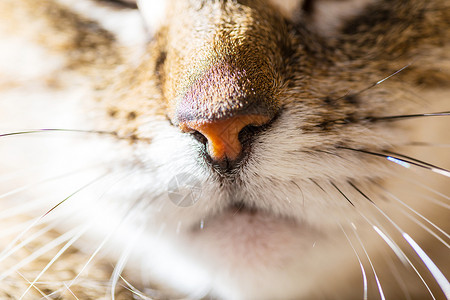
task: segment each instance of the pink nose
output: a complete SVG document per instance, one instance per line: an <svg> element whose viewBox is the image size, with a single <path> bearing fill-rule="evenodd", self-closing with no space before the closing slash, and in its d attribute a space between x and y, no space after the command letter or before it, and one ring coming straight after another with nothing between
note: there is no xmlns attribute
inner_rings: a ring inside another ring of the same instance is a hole
<svg viewBox="0 0 450 300"><path fill-rule="evenodd" d="M259 115L238 115L222 120L213 120L215 121L203 120L185 121L180 123L179 126L182 131L187 132L198 131L207 139L208 145L208 151L211 158L216 161L221 161L225 159L232 161L238 158L238 157L242 151L242 145L239 139L239 134L243 128L249 125L260 126L265 124L270 121L270 117Z"/></svg>

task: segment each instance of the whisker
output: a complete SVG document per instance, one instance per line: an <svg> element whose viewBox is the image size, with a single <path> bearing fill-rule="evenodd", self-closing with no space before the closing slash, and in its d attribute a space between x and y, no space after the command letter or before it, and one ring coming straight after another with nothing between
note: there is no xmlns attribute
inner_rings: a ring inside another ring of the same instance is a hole
<svg viewBox="0 0 450 300"><path fill-rule="evenodd" d="M439 196L447 200L450 200L450 197L428 186L417 180L409 179L411 178L404 178L402 177L401 179L408 181L413 184L421 187L433 193L434 194Z"/></svg>
<svg viewBox="0 0 450 300"><path fill-rule="evenodd" d="M84 265L78 274L72 279L68 285L66 283L64 291L69 290L70 292L70 288L76 281L87 268L88 266L96 256L110 238L114 231L111 231L110 233L101 243L95 250L88 260Z"/></svg>
<svg viewBox="0 0 450 300"><path fill-rule="evenodd" d="M397 282L399 287L402 291L405 296L405 300L412 300L411 298L410 291L405 281L405 278L400 273L396 264L392 257L391 257L387 251L382 251L382 257L385 261L387 266L392 274L394 278Z"/></svg>
<svg viewBox="0 0 450 300"><path fill-rule="evenodd" d="M55 205L45 213L44 214L40 216L39 220L43 219L45 217L57 208L75 195L77 194L86 188L90 186L101 179L102 179L108 175L108 172L107 172L95 178L91 181L81 187L65 198Z"/></svg>
<svg viewBox="0 0 450 300"><path fill-rule="evenodd" d="M42 184L60 179L66 177L92 169L94 169L104 165L104 163L100 164L93 165L85 168L83 168L77 169L72 171L63 173L55 176L48 177L38 181L27 184L0 195L0 199L2 199L13 195L21 192L25 191L30 188L37 185Z"/></svg>
<svg viewBox="0 0 450 300"><path fill-rule="evenodd" d="M435 298L428 285L425 281L422 276L414 265L407 256L395 242L389 237L385 234L376 226L363 214L359 210L358 212L372 227L375 231L388 245L394 252L400 260L400 261L404 262L406 261L413 269L427 289L434 300ZM356 187L353 183L349 182L350 185L354 188L367 200L386 218L401 232L401 229L381 210L377 207L373 201L364 194L361 190ZM334 186L341 194L344 198L350 201L346 195L338 188L334 184Z"/></svg>
<svg viewBox="0 0 450 300"><path fill-rule="evenodd" d="M124 216L120 222L118 222L117 226L113 227L110 231L95 250L91 255L78 274L71 281L67 286L66 284L66 289L70 289L70 288L87 268L100 251L111 237L122 224L128 215L128 213L124 215ZM110 187L111 188L117 183L125 179L131 175L135 173L135 171L130 172L113 183ZM98 197L96 202L97 202L102 199L109 189L107 189Z"/></svg>
<svg viewBox="0 0 450 300"><path fill-rule="evenodd" d="M337 99L337 100L341 100L342 99L349 96L357 96L365 92L370 89L371 89L389 79L394 76L398 74L410 66L413 63L410 63L408 64L389 75L380 80L377 81L362 89L355 93L349 94L347 94L338 98Z"/></svg>
<svg viewBox="0 0 450 300"><path fill-rule="evenodd" d="M424 251L422 249L407 233L403 232L402 235L405 239L411 246L417 254L427 267L443 291L447 299L450 299L450 286L449 282L440 270Z"/></svg>
<svg viewBox="0 0 450 300"><path fill-rule="evenodd" d="M400 157L416 162L436 169L440 169L445 171L447 171L443 169L434 165L418 159L414 158L410 156L408 156L404 154L400 154L400 153L387 150L385 150L385 152ZM448 172L450 172L449 170Z"/></svg>
<svg viewBox="0 0 450 300"><path fill-rule="evenodd" d="M450 111L446 111L442 112L429 113L415 114L395 115L390 116L376 117L368 117L364 118L367 119L371 121L376 121L387 120L392 121L396 120L407 119L423 117L433 117L446 116L450 116Z"/></svg>
<svg viewBox="0 0 450 300"><path fill-rule="evenodd" d="M425 258L420 257L424 262L428 269L436 280L436 281L444 292L448 292L449 286L448 280L446 285L441 285L443 282L442 278L443 274L425 253L423 254L427 257ZM349 182L349 184L365 198L369 200L376 209L396 228L402 235L406 240L405 235L407 236L415 243L409 236L409 235L402 230L387 214L376 205L373 201L369 199L367 195L361 191L358 187L356 187L353 183ZM428 286L422 277L415 268L409 260L405 254L405 257L414 269L421 279L427 288L431 296L435 299L433 294ZM427 264L428 262L430 259L432 268L431 270ZM406 241L414 248L408 240ZM428 259L426 264L424 259ZM377 233L381 232L378 228ZM419 250L414 249L417 253ZM419 246L417 246L421 250ZM444 278L446 281L445 277Z"/></svg>
<svg viewBox="0 0 450 300"><path fill-rule="evenodd" d="M339 225L345 236L350 245L354 252L358 260L361 270L363 278L363 299L366 300L368 299L368 286L366 273L364 267L358 254L356 250L348 236L341 224L339 222Z"/></svg>
<svg viewBox="0 0 450 300"><path fill-rule="evenodd" d="M349 150L375 156L384 158L391 162L395 163L401 166L409 169L413 165L433 172L450 178L450 171L416 159L403 159L397 156L384 154L361 149L339 146L338 149L342 149Z"/></svg>
<svg viewBox="0 0 450 300"><path fill-rule="evenodd" d="M436 143L422 142L411 142L405 145L410 146L418 146L429 147L446 148L450 148L450 144L440 144Z"/></svg>
<svg viewBox="0 0 450 300"><path fill-rule="evenodd" d="M34 220L28 220L30 221L19 222L16 224L12 226L10 226L6 229L2 229L0 233L0 239L6 236L6 237L21 231L25 229L24 228L28 227L33 221Z"/></svg>
<svg viewBox="0 0 450 300"><path fill-rule="evenodd" d="M58 207L69 199L89 186L108 175L108 173L105 173L100 176L89 182L81 187L64 199L58 203L41 216L37 218L23 231L14 239L12 240L0 254L0 257L3 257L4 253L8 252L17 242L19 240L32 228L42 221L42 219L48 215Z"/></svg>
<svg viewBox="0 0 450 300"><path fill-rule="evenodd" d="M437 230L443 234L446 238L450 239L450 235L448 234L438 226L436 225L427 218L418 212L403 201L399 198L385 189L380 185L378 183L374 183L392 198L402 205L407 208L419 217L425 221ZM404 214L407 216L410 216L412 220L418 221L405 212ZM449 247L447 243L442 240L443 243ZM420 222L417 224L421 224ZM426 228L424 225L424 229Z"/></svg>
<svg viewBox="0 0 450 300"><path fill-rule="evenodd" d="M342 189L340 189L331 181L330 180L331 185L347 200L354 208L355 206L352 202L341 190Z"/></svg>
<svg viewBox="0 0 450 300"><path fill-rule="evenodd" d="M66 287L65 291L68 291L76 300L80 300L70 288L71 287L66 285L68 284L64 283L65 287Z"/></svg>
<svg viewBox="0 0 450 300"><path fill-rule="evenodd" d="M115 300L115 290L118 282L121 276L120 276L124 269L132 250L144 231L144 226L142 225L138 230L123 252L117 264L114 268L113 275L112 273L111 280L111 300Z"/></svg>
<svg viewBox="0 0 450 300"><path fill-rule="evenodd" d="M29 291L36 283L40 278L53 264L57 259L85 233L89 228L89 226L86 226L82 229L65 244L50 261L42 270L30 284L28 288L27 288L19 299L20 300L22 300L26 295Z"/></svg>
<svg viewBox="0 0 450 300"><path fill-rule="evenodd" d="M382 300L385 300L385 297L379 279L372 262L366 249L355 228L353 226L352 229L363 250L368 260L371 267L373 273L375 277L375 279L377 283L379 293Z"/></svg>
<svg viewBox="0 0 450 300"><path fill-rule="evenodd" d="M87 133L100 134L111 135L117 137L119 137L118 136L117 132L112 131L92 130L69 129L56 128L44 128L40 129L35 129L20 131L4 133L0 133L0 137L4 137L18 135L32 134L36 133L51 132L66 132Z"/></svg>
<svg viewBox="0 0 450 300"><path fill-rule="evenodd" d="M43 297L40 299L45 299L43 298L50 300L49 296L44 293L41 289L35 286L34 287ZM29 284L31 283L21 272L17 272L19 275L20 276Z"/></svg>
<svg viewBox="0 0 450 300"><path fill-rule="evenodd" d="M12 267L0 274L0 281L4 280L5 278L9 276L14 272L27 265L42 255L51 250L70 239L80 230L81 226L79 226L67 232L48 243L35 251L30 255Z"/></svg>
<svg viewBox="0 0 450 300"><path fill-rule="evenodd" d="M405 254L404 253L401 249L393 240L393 239L386 234L382 231L369 220L362 212L358 211L358 212L375 231L386 243L393 251L402 263L406 264L407 261L409 261ZM375 205L373 201L364 194L362 195L373 205ZM353 187L356 188L351 182L347 182ZM341 192L342 195L348 199L345 195ZM359 189L358 192L362 193ZM340 191L339 188L338 191Z"/></svg>
<svg viewBox="0 0 450 300"><path fill-rule="evenodd" d="M434 232L429 228L426 226L421 222L412 216L407 213L403 211L401 212L412 221L422 228L448 248L450 249L450 245ZM433 225L440 230L440 228L430 222ZM448 233L447 235L444 231L444 233L448 238Z"/></svg>
<svg viewBox="0 0 450 300"><path fill-rule="evenodd" d="M39 230L32 235L27 238L20 243L13 247L8 251L4 253L0 256L0 262L4 260L13 254L17 251L21 249L28 244L44 234L49 232L51 230L56 227L57 224L51 224Z"/></svg>
<svg viewBox="0 0 450 300"><path fill-rule="evenodd" d="M123 287L132 293L136 296L140 297L141 299L148 300L152 300L154 299L147 296L136 288L121 275L120 274L120 279L127 285Z"/></svg>

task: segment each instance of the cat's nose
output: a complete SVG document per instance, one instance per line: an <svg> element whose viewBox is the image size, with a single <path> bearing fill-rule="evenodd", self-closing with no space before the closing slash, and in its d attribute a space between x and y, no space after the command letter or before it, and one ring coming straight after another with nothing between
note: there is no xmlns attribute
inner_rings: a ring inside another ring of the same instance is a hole
<svg viewBox="0 0 450 300"><path fill-rule="evenodd" d="M212 160L219 163L234 161L240 156L243 148L241 141L239 139L239 133L248 126L261 126L268 123L270 121L270 117L262 115L250 114L252 115L237 115L226 119L214 120L202 120L184 121L179 124L180 129L185 132L198 132L207 139L208 153Z"/></svg>

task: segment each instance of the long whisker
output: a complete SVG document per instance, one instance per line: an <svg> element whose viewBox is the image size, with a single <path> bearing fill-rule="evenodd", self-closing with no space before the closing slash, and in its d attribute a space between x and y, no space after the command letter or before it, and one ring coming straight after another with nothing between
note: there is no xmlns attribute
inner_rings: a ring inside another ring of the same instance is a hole
<svg viewBox="0 0 450 300"><path fill-rule="evenodd" d="M360 258L356 250L348 236L341 224L339 224L339 225L345 236L350 245L354 252L358 260L361 270L363 278L363 299L366 300L368 299L368 289L367 278L365 270Z"/></svg>
<svg viewBox="0 0 450 300"><path fill-rule="evenodd" d="M449 282L443 274L435 264L429 257L422 249L407 233L403 232L402 235L414 250L427 267L443 291L447 299L450 299L450 286Z"/></svg>
<svg viewBox="0 0 450 300"><path fill-rule="evenodd" d="M448 248L450 249L450 245L434 232L429 228L426 226L421 222L409 214L403 211L401 212L412 221L422 228ZM439 230L441 230L441 229L432 223L430 222L436 228ZM444 231L444 233L448 238L448 233L447 235Z"/></svg>
<svg viewBox="0 0 450 300"><path fill-rule="evenodd" d="M68 287L66 283L64 283L66 288L65 290L69 292L76 300L80 300L70 288L71 287Z"/></svg>
<svg viewBox="0 0 450 300"><path fill-rule="evenodd" d="M407 262L410 265L421 280L434 300L435 298L428 285L423 278L417 269L407 256L395 242L387 235L370 221L365 215L358 211L358 212L372 227L375 231L387 244L394 252L397 256L403 263ZM394 226L398 227L387 215L376 206L374 202L359 190L353 183L349 182L350 185L354 188L367 200L381 212L383 216L385 216ZM350 201L346 195L338 188L334 184L334 186L341 194L344 198Z"/></svg>
<svg viewBox="0 0 450 300"><path fill-rule="evenodd" d="M0 262L7 258L14 253L38 238L39 237L53 229L58 224L51 224L39 230L30 236L25 239L20 243L13 247L8 251L3 254L0 258Z"/></svg>
<svg viewBox="0 0 450 300"><path fill-rule="evenodd" d="M398 156L421 164L432 168L443 170L445 171L445 170L432 164L426 162L412 157L404 154L400 154L400 153L387 150L385 150L386 153Z"/></svg>
<svg viewBox="0 0 450 300"><path fill-rule="evenodd" d="M429 147L446 148L450 148L450 144L442 144L434 143L424 142L415 141L405 144L408 146L416 146Z"/></svg>
<svg viewBox="0 0 450 300"><path fill-rule="evenodd" d="M4 137L18 135L32 134L36 133L51 132L66 132L85 133L102 134L116 136L114 137L118 137L118 136L117 132L112 131L92 130L69 129L58 128L44 128L40 129L35 129L20 131L4 133L0 133L0 137Z"/></svg>
<svg viewBox="0 0 450 300"><path fill-rule="evenodd" d="M385 298L379 279L371 260L368 253L357 232L355 228L351 222L352 227L351 225L353 231L359 242L368 260L377 283L378 289L381 299L385 300ZM337 191L354 207L356 206L353 203L342 190L337 187L333 182L330 182ZM358 211L359 215L360 213L368 222L368 219Z"/></svg>
<svg viewBox="0 0 450 300"><path fill-rule="evenodd" d="M118 263L117 264L114 268L113 275L112 273L111 280L111 300L115 300L115 290L119 279L121 274L124 269L132 250L144 231L144 226L141 226L135 234L134 236L127 246L119 259Z"/></svg>
<svg viewBox="0 0 450 300"><path fill-rule="evenodd" d="M94 179L81 187L65 198L55 205L45 213L44 214L40 216L39 220L43 219L45 217L57 208L75 195L77 194L86 188L90 186L101 179L103 179L107 174L108 176L108 172L106 172L99 176Z"/></svg>
<svg viewBox="0 0 450 300"><path fill-rule="evenodd" d="M340 189L331 181L330 180L331 185L347 200L354 208L355 206L351 200L340 190L342 189Z"/></svg>
<svg viewBox="0 0 450 300"><path fill-rule="evenodd" d="M394 76L398 74L410 66L413 63L410 63L408 64L389 75L380 80L377 81L362 89L355 93L349 94L347 94L336 99L339 100L349 96L357 96L365 92L370 89L371 89L389 79Z"/></svg>
<svg viewBox="0 0 450 300"><path fill-rule="evenodd" d="M396 196L385 189L380 185L377 183L374 184L376 185L386 193L393 199L395 200L403 206L407 208L419 217L425 221L433 227L444 235L448 239L450 239L450 235L448 234L438 226L432 222L427 218L418 212L403 201ZM439 238L448 248L450 246L444 241ZM405 213L405 215L409 216L409 214ZM414 221L415 219L411 217ZM424 229L426 228L425 226Z"/></svg>
<svg viewBox="0 0 450 300"><path fill-rule="evenodd" d="M23 231L12 240L0 254L0 257L3 257L4 253L7 253L17 242L19 240L32 228L41 222L44 217L45 217L66 201L86 188L101 179L105 177L109 173L105 173L100 176L89 182L81 187L64 199L58 203L41 216L37 218Z"/></svg>
<svg viewBox="0 0 450 300"><path fill-rule="evenodd" d="M126 218L128 214L125 214L125 215L119 223L113 228L110 231L91 255L88 260L77 275L71 281L66 287L68 290L72 286L81 275L87 268L100 251L111 237L122 224ZM125 179L131 175L135 173L135 171L132 171L122 177L113 184L110 186L112 187L117 183ZM99 201L106 194L108 190L105 190L100 197L98 197L97 201Z"/></svg>
<svg viewBox="0 0 450 300"><path fill-rule="evenodd" d="M25 191L30 188L37 185L42 184L53 181L85 171L96 168L100 166L104 165L103 162L102 164L98 164L84 168L77 169L75 170L54 176L53 176L28 184L22 186L9 191L3 194L0 194L0 199L8 197L21 192Z"/></svg>
<svg viewBox="0 0 450 300"><path fill-rule="evenodd" d="M436 195L441 197L447 200L450 200L450 197L428 186L417 180L415 180L408 178L402 178L402 179L414 184L415 185L419 186L431 192ZM443 204L438 204L441 205Z"/></svg>
<svg viewBox="0 0 450 300"><path fill-rule="evenodd" d="M36 286L34 286L35 290L37 290L43 297L40 299L45 299L43 298L50 300L49 296L44 293L41 289ZM20 276L29 284L31 284L31 283L21 272L17 272L19 275Z"/></svg>
<svg viewBox="0 0 450 300"><path fill-rule="evenodd" d="M406 284L404 276L403 277L400 273L396 264L392 257L386 251L382 251L382 256L381 256L385 261L387 265L387 266L392 274L394 279L397 281L399 287L402 291L405 296L405 300L412 300L407 284Z"/></svg>
<svg viewBox="0 0 450 300"><path fill-rule="evenodd" d="M436 280L436 281L447 296L450 294L448 294L450 286L449 283L443 274L431 260L415 242L410 236L406 233L383 211L371 200L370 200L366 194L362 192L359 188L354 185L353 183L349 182L349 184L365 198L369 200L378 211L398 230L416 252L425 264L433 276ZM434 296L428 286L425 282L418 272L418 274L426 286L428 290L434 299ZM376 232L381 232L380 230Z"/></svg>
<svg viewBox="0 0 450 300"><path fill-rule="evenodd" d="M148 300L152 300L154 299L147 296L140 291L136 288L121 275L120 274L120 279L126 284L125 288L135 295L141 298L141 299Z"/></svg>
<svg viewBox="0 0 450 300"><path fill-rule="evenodd" d="M416 159L403 159L397 156L384 154L382 153L374 152L362 149L358 149L354 148L339 146L338 149L343 149L375 156L384 158L391 162L395 163L403 167L407 168L411 168L411 166L416 166L436 173L450 178L450 171Z"/></svg>
<svg viewBox="0 0 450 300"><path fill-rule="evenodd" d="M42 255L51 250L70 239L80 230L81 226L79 226L67 232L48 243L35 251L30 255L26 258L21 261L17 264L0 274L0 281L11 275L15 271L30 263Z"/></svg>
<svg viewBox="0 0 450 300"><path fill-rule="evenodd" d="M375 277L375 279L377 283L379 293L382 300L385 300L385 298L383 290L377 274L372 262L366 249L355 228L352 227L352 229L363 250L368 260L371 267L373 273Z"/></svg>
<svg viewBox="0 0 450 300"><path fill-rule="evenodd" d="M395 115L390 116L374 117L368 117L364 118L367 119L371 121L383 121L381 120L389 121L393 121L398 120L415 118L426 117L433 117L446 116L450 116L450 111L445 111L443 112L428 113L416 114Z"/></svg>
<svg viewBox="0 0 450 300"><path fill-rule="evenodd" d="M50 261L42 270L31 283L28 288L27 288L19 299L20 300L22 300L28 292L36 283L40 278L53 264L62 254L86 232L89 228L89 226L86 226L82 229L66 243Z"/></svg>

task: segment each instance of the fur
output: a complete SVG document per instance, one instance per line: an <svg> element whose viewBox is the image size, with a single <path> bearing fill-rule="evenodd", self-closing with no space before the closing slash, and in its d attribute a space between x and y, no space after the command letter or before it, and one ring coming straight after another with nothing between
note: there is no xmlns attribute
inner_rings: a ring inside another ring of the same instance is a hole
<svg viewBox="0 0 450 300"><path fill-rule="evenodd" d="M389 0L367 1L355 7L353 1L299 1L292 11L273 1L172 1L138 2L143 18L135 10L101 2L84 0L73 6L70 1L1 0L0 55L6 62L0 67L1 126L4 133L38 129L71 129L1 136L0 230L0 296L6 298L60 297L69 299L138 298L212 297L222 299L354 299L378 297L420 299L433 295L437 299L448 297L448 198L448 117L423 117L387 120L382 117L448 111L450 67L449 53L450 13L445 1ZM268 110L273 120L249 139L250 149L233 169L223 171L208 160L207 145L178 128L180 106L197 118L212 120L250 111ZM179 174L188 174L201 188L195 204L186 207L174 205L169 194L172 180ZM410 235L440 269L433 273L412 248ZM321 20L327 2L339 7L331 19ZM394 153L400 153L440 166L430 170L430 166ZM152 19L156 3L161 3L160 15ZM105 17L103 10L117 13Z"/></svg>

